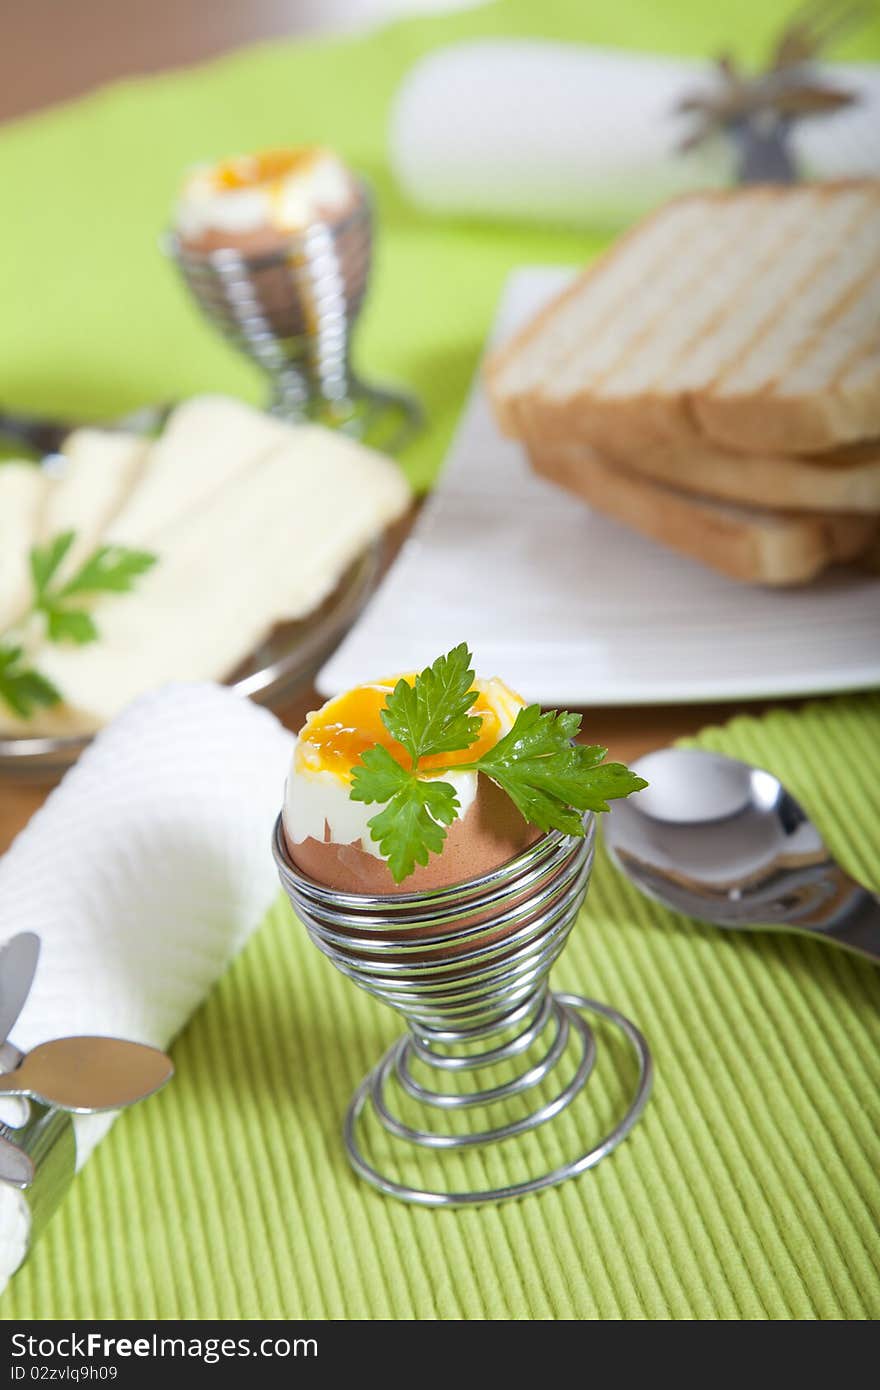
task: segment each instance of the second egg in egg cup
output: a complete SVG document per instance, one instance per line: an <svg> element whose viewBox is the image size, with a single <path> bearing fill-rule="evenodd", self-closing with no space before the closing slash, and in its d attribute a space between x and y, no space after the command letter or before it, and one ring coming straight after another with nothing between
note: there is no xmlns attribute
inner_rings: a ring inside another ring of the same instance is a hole
<svg viewBox="0 0 880 1390"><path fill-rule="evenodd" d="M193 171L184 186L174 227L163 242L203 314L230 342L268 375L271 385L269 411L291 422L311 421L338 428L387 451L397 451L421 425L421 410L411 394L365 383L351 367L352 333L365 296L372 259L374 215L368 187L329 152L307 146L230 160Z"/></svg>

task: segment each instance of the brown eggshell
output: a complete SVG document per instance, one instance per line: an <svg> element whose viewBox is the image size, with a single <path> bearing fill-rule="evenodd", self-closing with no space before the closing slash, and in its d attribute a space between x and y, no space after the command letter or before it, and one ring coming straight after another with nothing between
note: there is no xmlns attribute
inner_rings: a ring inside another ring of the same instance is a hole
<svg viewBox="0 0 880 1390"><path fill-rule="evenodd" d="M258 227L238 232L210 227L204 229L196 235L179 234L179 242L182 249L190 254L202 256L225 250L232 250L247 258L283 253L289 245L291 234L282 231L268 222Z"/></svg>
<svg viewBox="0 0 880 1390"><path fill-rule="evenodd" d="M449 827L442 854L430 856L427 866L419 866L400 885L395 882L385 861L363 850L359 842L339 844L329 840L329 827L324 826L328 837L323 843L312 837L295 844L285 837L292 859L302 872L318 882L342 892L374 895L383 894L416 893L445 887L484 875L504 864L541 838L542 832L526 822L509 797L487 778L478 773L477 794L467 812Z"/></svg>
<svg viewBox="0 0 880 1390"><path fill-rule="evenodd" d="M471 914L454 923L457 930L485 925L485 932L470 934L456 944L434 944L432 939L449 933L449 926L414 927L381 931L382 939L387 942L399 941L408 947L406 954L389 953L382 957L386 964L440 962L451 961L460 956L470 957L475 949L480 951L517 937L543 912L550 912L565 889L565 884L551 883L549 890L540 904L522 916L497 927L498 907ZM362 942L373 944L377 933L360 931L338 926L338 934L350 938L350 947L337 943L337 951L354 961L371 958L358 946ZM467 980L472 968L467 959L460 969L446 973L445 980L452 986L458 979ZM504 899L503 909L506 914L521 904L531 895L526 891ZM497 952L496 963L500 964L519 950L519 941L513 940L508 948ZM423 943L417 951L412 949L413 942ZM561 878L561 871L556 869L556 878Z"/></svg>
<svg viewBox="0 0 880 1390"><path fill-rule="evenodd" d="M284 231L266 222L262 227L239 233L209 229L194 237L179 236L180 247L191 261L221 251L235 251L247 261L250 293L274 332L282 338L312 337L315 332L316 275L320 278L321 270L297 250L304 233ZM364 291L370 252L370 235L360 219L348 220L358 200L353 189L351 203L330 215L315 218L339 229L334 233L334 257L348 306L354 312Z"/></svg>
<svg viewBox="0 0 880 1390"><path fill-rule="evenodd" d="M285 230L267 221L260 226L238 232L220 228L208 227L196 235L178 233L179 243L183 250L194 255L209 255L217 251L232 250L247 258L286 253L292 242L301 237L307 229ZM342 206L330 209L317 208L314 221L336 226L350 215L358 199L357 187L352 183L351 199Z"/></svg>

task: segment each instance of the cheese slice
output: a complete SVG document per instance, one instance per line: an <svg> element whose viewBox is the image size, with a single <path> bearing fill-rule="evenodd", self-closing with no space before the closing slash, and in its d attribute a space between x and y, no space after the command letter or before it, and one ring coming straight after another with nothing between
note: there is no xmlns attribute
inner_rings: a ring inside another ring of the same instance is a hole
<svg viewBox="0 0 880 1390"><path fill-rule="evenodd" d="M92 611L102 637L88 646L44 645L39 654L39 668L58 688L83 731L99 728L141 692L175 680L223 679L262 642L277 623L306 616L333 590L347 567L409 505L410 488L391 460L320 426L283 427L284 441L164 532L157 565L140 579L134 593L103 598ZM31 732L39 732L41 715L30 722Z"/></svg>
<svg viewBox="0 0 880 1390"><path fill-rule="evenodd" d="M48 476L39 466L23 461L8 461L0 465L0 635L21 619L30 605L31 585L29 554L31 547L38 542L40 525L50 483Z"/></svg>
<svg viewBox="0 0 880 1390"><path fill-rule="evenodd" d="M126 502L143 471L149 448L149 440L126 433L84 428L75 431L66 439L62 451L67 462L64 471L49 487L40 530L44 541L71 529L76 535L59 572L59 580L70 577L101 542L105 529Z"/></svg>
<svg viewBox="0 0 880 1390"><path fill-rule="evenodd" d="M183 403L172 413L161 436L152 446L142 478L108 529L105 539L115 544L156 549L167 529L202 505L244 469L252 465L285 439L290 427L239 401L219 396L201 396Z"/></svg>

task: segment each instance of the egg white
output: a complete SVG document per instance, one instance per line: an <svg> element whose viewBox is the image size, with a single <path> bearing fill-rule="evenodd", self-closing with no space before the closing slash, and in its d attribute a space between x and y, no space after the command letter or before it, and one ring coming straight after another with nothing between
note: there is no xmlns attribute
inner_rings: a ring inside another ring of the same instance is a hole
<svg viewBox="0 0 880 1390"><path fill-rule="evenodd" d="M241 234L272 225L283 231L302 231L324 213L340 211L351 204L353 193L352 179L345 165L331 153L323 153L306 167L294 169L271 186L256 186L237 189L217 189L212 166L201 166L192 172L185 183L176 212L176 227L185 238L194 239L210 230Z"/></svg>

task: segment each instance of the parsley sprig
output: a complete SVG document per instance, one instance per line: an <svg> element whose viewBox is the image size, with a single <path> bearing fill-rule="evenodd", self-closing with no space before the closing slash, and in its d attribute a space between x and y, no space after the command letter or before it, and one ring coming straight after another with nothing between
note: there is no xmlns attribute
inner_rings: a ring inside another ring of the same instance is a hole
<svg viewBox="0 0 880 1390"><path fill-rule="evenodd" d="M50 707L59 702L61 697L57 689L50 681L28 665L22 646L3 643L0 647L0 697L21 719L27 719L40 707Z"/></svg>
<svg viewBox="0 0 880 1390"><path fill-rule="evenodd" d="M97 547L69 579L62 580L60 570L75 540L75 531L68 530L31 549L29 559L33 593L30 608L17 626L22 629L36 615L42 618L47 639L52 642L71 642L82 645L97 640L101 634L87 605L101 593L130 593L136 580L156 563L157 556L146 551L111 545ZM30 665L23 643L10 632L0 638L0 698L19 718L28 719L40 708L50 707L60 702L62 696L53 683Z"/></svg>
<svg viewBox="0 0 880 1390"><path fill-rule="evenodd" d="M537 704L522 708L508 733L477 759L419 771L421 758L469 748L479 737L482 717L468 713L478 697L468 647L462 643L416 676L413 683L399 679L380 714L387 730L410 756L410 768L402 766L382 744L367 749L353 769L350 798L369 804L381 803L383 807L367 824L397 883L442 850L447 830L461 811L454 785L440 780L444 772L483 772L509 796L526 820L545 832L555 830L578 836L584 835L583 817L586 811L607 812L609 800L625 797L648 784L621 764L604 762L606 748L572 743L582 724L579 714L541 710Z"/></svg>
<svg viewBox="0 0 880 1390"><path fill-rule="evenodd" d="M34 547L30 553L30 567L34 590L32 611L44 615L48 639L55 642L66 641L83 644L97 640L99 633L93 617L82 602L102 593L122 593L131 591L135 580L155 563L157 557L150 552L109 545L99 546L68 581L58 583L58 572L75 539L75 531L69 530L58 535L43 546Z"/></svg>

